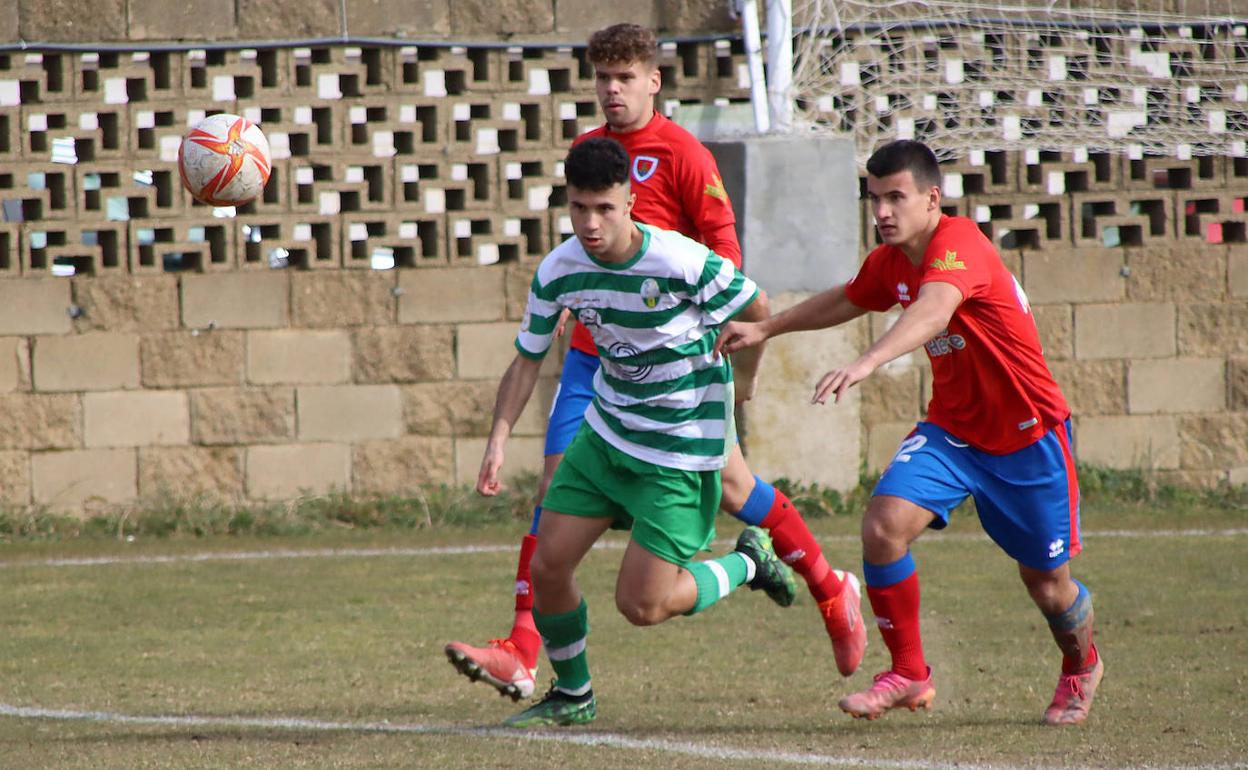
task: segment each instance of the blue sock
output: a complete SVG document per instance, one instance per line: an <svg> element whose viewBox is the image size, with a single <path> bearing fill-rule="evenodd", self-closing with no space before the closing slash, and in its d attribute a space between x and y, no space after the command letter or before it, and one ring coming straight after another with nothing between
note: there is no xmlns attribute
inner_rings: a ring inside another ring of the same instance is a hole
<svg viewBox="0 0 1248 770"><path fill-rule="evenodd" d="M742 509L731 514L748 525L760 525L770 511L774 502L776 493L774 488L758 476L754 476L755 485Z"/></svg>

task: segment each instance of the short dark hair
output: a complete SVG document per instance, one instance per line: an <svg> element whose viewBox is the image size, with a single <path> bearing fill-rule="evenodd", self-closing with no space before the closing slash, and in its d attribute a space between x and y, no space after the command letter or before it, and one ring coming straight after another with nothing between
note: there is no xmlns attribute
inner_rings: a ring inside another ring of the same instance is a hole
<svg viewBox="0 0 1248 770"><path fill-rule="evenodd" d="M620 184L628 184L630 160L625 148L617 140L601 137L585 139L570 150L565 161L565 176L569 185L584 190L598 192Z"/></svg>
<svg viewBox="0 0 1248 770"><path fill-rule="evenodd" d="M903 139L893 141L875 150L866 163L866 168L869 174L877 178L887 177L907 170L911 172L917 187L923 190L941 186L942 177L936 156L928 146L916 140Z"/></svg>
<svg viewBox="0 0 1248 770"><path fill-rule="evenodd" d="M591 63L629 63L638 61L653 69L658 63L658 45L653 32L647 27L630 23L622 23L607 27L592 34L588 41L587 58Z"/></svg>

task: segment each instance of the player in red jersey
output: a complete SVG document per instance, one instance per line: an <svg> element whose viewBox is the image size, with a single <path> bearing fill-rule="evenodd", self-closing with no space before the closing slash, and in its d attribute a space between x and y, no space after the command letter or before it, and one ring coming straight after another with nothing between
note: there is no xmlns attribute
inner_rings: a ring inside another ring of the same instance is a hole
<svg viewBox="0 0 1248 770"><path fill-rule="evenodd" d="M871 252L855 278L760 323L727 324L717 344L720 352L733 352L785 332L826 328L900 303L904 310L895 325L853 362L827 373L816 386L813 402L838 401L851 387L888 362L923 345L932 364L933 386L928 415L902 443L875 489L861 528L868 595L893 665L870 688L840 700L840 708L853 716L873 719L892 707L927 708L935 694L919 631L919 583L908 545L928 528L944 528L950 511L970 495L985 531L1015 560L1026 589L1047 620L1064 660L1057 690L1044 718L1048 724L1074 724L1085 720L1104 669L1093 641L1092 595L1070 574L1069 559L1079 553L1079 494L1071 448L1069 409L1044 360L1036 326L1023 290L973 220L941 214L940 170L933 152L919 141L899 140L878 149L867 162L867 189L883 245Z"/></svg>
<svg viewBox="0 0 1248 770"><path fill-rule="evenodd" d="M587 56L594 67L597 97L607 123L579 137L574 144L595 135L620 141L631 157L631 188L636 197L632 215L637 221L682 233L703 242L718 255L742 266L733 211L712 154L690 133L654 110L654 98L661 86L657 45L652 31L634 24L619 24L597 32L590 38ZM819 607L831 640L838 670L847 677L859 666L867 640L861 617L859 585L854 575L831 569L803 519L786 496L752 474L737 446L722 473L722 509L743 521L769 530L777 553L804 578ZM531 532L522 543L516 582L515 620L510 635L477 648L458 641L446 645L445 652L455 668L473 680L483 680L514 700L532 694L541 641L533 626L529 563L535 548L540 505L535 510ZM540 502L592 396L592 379L598 367L597 351L587 330L578 324L574 329L547 430L544 471L537 498ZM737 401L752 397L760 351L750 351L751 355L736 360ZM740 317L757 322L768 315L762 294Z"/></svg>

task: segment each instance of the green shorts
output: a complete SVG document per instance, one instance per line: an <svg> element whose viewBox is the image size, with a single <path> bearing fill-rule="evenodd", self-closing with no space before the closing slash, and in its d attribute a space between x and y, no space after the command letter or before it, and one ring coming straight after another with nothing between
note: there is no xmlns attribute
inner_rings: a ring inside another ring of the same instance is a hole
<svg viewBox="0 0 1248 770"><path fill-rule="evenodd" d="M575 516L613 519L612 528L632 530L632 539L652 554L669 563L684 565L699 551L707 547L715 535L714 520L720 504L721 490L720 471L689 471L659 466L631 457L610 445L587 425L583 424L565 453L542 502L542 509Z"/></svg>

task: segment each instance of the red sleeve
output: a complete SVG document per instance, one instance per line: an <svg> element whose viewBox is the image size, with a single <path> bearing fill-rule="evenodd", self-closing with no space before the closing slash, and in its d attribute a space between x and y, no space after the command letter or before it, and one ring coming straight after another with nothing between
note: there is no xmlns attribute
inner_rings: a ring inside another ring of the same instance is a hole
<svg viewBox="0 0 1248 770"><path fill-rule="evenodd" d="M847 297L854 305L871 311L884 312L898 302L896 294L891 291L882 270L883 252L888 247L881 247L870 253L857 274L846 286Z"/></svg>
<svg viewBox="0 0 1248 770"><path fill-rule="evenodd" d="M735 216L714 158L705 146L694 139L679 150L677 173L682 208L694 225L699 240L706 244L718 255L740 268L742 263L741 251L735 228Z"/></svg>

